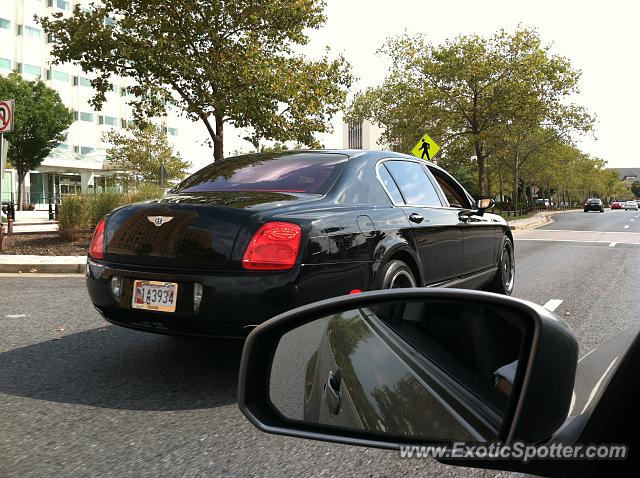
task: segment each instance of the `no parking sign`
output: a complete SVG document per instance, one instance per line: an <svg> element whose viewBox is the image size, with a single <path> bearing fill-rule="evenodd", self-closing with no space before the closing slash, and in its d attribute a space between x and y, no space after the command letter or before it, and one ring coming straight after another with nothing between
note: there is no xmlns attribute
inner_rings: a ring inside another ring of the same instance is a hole
<svg viewBox="0 0 640 478"><path fill-rule="evenodd" d="M15 100L11 99L12 100L0 100L0 133L7 133L13 131L14 127L14 112Z"/></svg>

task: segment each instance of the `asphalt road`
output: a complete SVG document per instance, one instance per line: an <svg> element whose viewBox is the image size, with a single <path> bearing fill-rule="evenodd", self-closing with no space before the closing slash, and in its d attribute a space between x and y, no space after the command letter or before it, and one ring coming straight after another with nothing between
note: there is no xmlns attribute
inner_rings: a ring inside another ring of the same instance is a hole
<svg viewBox="0 0 640 478"><path fill-rule="evenodd" d="M131 331L106 324L92 308L81 277L0 277L0 477L154 476L468 476L471 470L442 465L431 460L403 459L395 452L330 444L269 435L257 431L241 415L235 402L241 344L166 337ZM542 304L554 299L561 302L556 311L568 322L580 341L582 355L617 332L640 320L640 244L565 240L566 231L626 232L640 235L640 213L607 210L604 214L568 213L556 216L556 223L544 227L546 238L531 238L527 231L516 234L517 284L513 295ZM473 476L500 476L498 472L476 470Z"/></svg>

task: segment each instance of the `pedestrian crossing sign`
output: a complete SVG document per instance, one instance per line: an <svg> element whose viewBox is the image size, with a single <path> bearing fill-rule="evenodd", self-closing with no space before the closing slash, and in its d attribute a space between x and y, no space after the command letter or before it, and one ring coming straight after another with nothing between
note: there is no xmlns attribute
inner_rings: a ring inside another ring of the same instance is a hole
<svg viewBox="0 0 640 478"><path fill-rule="evenodd" d="M439 145L427 134L425 134L411 151L411 154L419 158L431 161L438 153L441 149Z"/></svg>

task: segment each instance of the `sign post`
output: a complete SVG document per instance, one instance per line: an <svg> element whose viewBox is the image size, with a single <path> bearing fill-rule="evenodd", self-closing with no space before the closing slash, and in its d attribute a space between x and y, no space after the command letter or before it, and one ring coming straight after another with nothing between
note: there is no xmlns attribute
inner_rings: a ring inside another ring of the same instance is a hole
<svg viewBox="0 0 640 478"><path fill-rule="evenodd" d="M8 145L5 146L4 133L12 132L14 128L14 118L15 100L11 99L9 100L0 100L0 209L2 202L2 186L4 179L4 173L7 155Z"/></svg>
<svg viewBox="0 0 640 478"><path fill-rule="evenodd" d="M411 154L419 158L428 160L429 161L434 160L435 157L441 149L439 145L427 134L424 135L418 142L414 148L412 149Z"/></svg>

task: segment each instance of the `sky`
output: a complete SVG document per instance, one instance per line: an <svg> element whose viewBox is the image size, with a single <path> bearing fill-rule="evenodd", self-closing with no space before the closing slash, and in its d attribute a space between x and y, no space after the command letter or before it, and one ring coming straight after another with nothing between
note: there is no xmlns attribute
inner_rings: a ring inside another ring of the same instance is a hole
<svg viewBox="0 0 640 478"><path fill-rule="evenodd" d="M640 2L629 0L612 0L608 2L561 0L510 0L450 0L435 2L414 0L327 0L327 24L320 30L310 32L310 43L302 49L306 56L315 57L322 55L325 46L329 46L333 54L342 53L352 65L354 74L359 79L352 88L352 93L368 86L376 86L382 82L388 70L388 61L375 53L388 37L403 33L425 33L432 42L438 43L461 34L475 33L488 37L501 28L512 31L520 25L537 28L544 43L552 45L552 52L569 58L574 68L581 70L580 93L572 99L597 116L596 138L584 138L578 144L583 150L608 161L608 167L640 167L640 157L636 141L640 134ZM333 121L335 133L319 137L326 148L342 148L342 121L339 115ZM251 149L250 145L241 139L242 134L229 128L226 133L225 152Z"/></svg>

